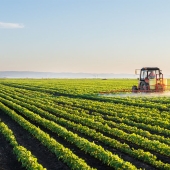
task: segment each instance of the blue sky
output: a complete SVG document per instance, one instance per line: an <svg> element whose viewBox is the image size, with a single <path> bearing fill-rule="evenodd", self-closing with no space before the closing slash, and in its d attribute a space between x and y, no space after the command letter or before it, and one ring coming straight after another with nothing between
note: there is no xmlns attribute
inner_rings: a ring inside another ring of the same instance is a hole
<svg viewBox="0 0 170 170"><path fill-rule="evenodd" d="M0 0L0 71L25 71L60 72L75 72L98 73L134 73L135 68L140 68L144 66L156 66L161 68L165 74L170 74L170 2L169 0L92 0L5 0Z"/></svg>

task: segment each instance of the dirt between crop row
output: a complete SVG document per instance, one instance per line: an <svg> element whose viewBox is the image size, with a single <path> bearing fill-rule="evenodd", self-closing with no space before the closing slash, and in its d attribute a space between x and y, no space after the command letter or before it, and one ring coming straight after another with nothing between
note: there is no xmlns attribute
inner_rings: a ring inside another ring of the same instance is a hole
<svg viewBox="0 0 170 170"><path fill-rule="evenodd" d="M4 136L1 133L0 135L0 170L24 170L24 168L22 168L21 163L18 162L15 155L13 153L13 149L10 145L6 140Z"/></svg>
<svg viewBox="0 0 170 170"><path fill-rule="evenodd" d="M23 145L25 147L29 150L31 151L31 153L37 157L39 163L43 165L43 167L47 168L49 170L66 170L71 169L61 161L58 161L55 155L50 152L47 148L40 144L40 142L32 136L24 129L7 115L6 114L1 112L0 114L0 118L13 132L19 144ZM44 128L39 125L36 125L41 129L66 147L71 149L75 154L86 161L88 165L99 170L110 170L114 168L109 167L106 165L102 164L102 162L95 158L90 156L89 154L86 154L81 150L74 145L71 144L65 140L60 137L58 137L58 135L45 128ZM37 124L35 122L29 121L35 125ZM20 170L19 167L18 170Z"/></svg>
<svg viewBox="0 0 170 170"><path fill-rule="evenodd" d="M80 158L81 158L90 166L99 170L111 170L114 169L104 164L99 160L88 154L87 154L83 151L77 147L73 144L72 144L61 137L57 136L59 135L45 128L39 124L36 123L30 120L28 121L38 127L46 133L47 133L52 137L58 142L62 144L64 147L68 148L75 154ZM22 115L22 117L28 120L25 116ZM19 112L18 114L20 115Z"/></svg>
<svg viewBox="0 0 170 170"><path fill-rule="evenodd" d="M62 161L58 160L56 156L53 154L36 139L7 115L2 112L0 112L0 118L13 132L19 144L30 150L32 154L36 156L38 158L38 162L43 165L43 167L48 169L49 170L69 170L68 166L63 163ZM0 135L0 170L23 170L23 169L20 162L19 164L15 156L12 152L12 148L11 147L2 135Z"/></svg>
<svg viewBox="0 0 170 170"><path fill-rule="evenodd" d="M2 120L4 122L12 129L17 139L17 141L31 151L38 159L41 164L48 169L55 169L53 170L64 169L62 170L70 169L62 162L57 160L56 156L54 155L50 152L33 137L25 130L21 127L8 116L4 113L0 113L0 117ZM56 135L50 131L38 125L36 126L38 126L44 131L48 133L58 141L63 144L67 147L74 151L79 156L86 160L88 164L95 168L100 169L112 169L103 164L89 155L78 149L77 147L70 144ZM139 168L144 168L149 170L153 170L156 169L151 166L140 161L136 160L130 156L120 152L120 151L104 145L100 142L96 141L94 142L96 143L116 154L117 154L127 161L128 161L135 165ZM72 130L73 132L77 133L82 137L84 137L90 141L93 140L85 135L84 135ZM36 125L33 121L32 123Z"/></svg>
<svg viewBox="0 0 170 170"><path fill-rule="evenodd" d="M78 148L76 146L72 145L68 142L64 140L63 139L63 138L58 137L58 135L45 128L38 124L29 120L29 121L35 125L40 127L43 131L49 134L55 139L61 143L66 147L70 148L75 154L82 158L91 166L98 169L98 170L102 169L101 170L105 169L106 170L112 169L112 168L102 164L101 163L100 161L94 158L87 154L86 154ZM155 170L155 168L147 164L142 161L137 160L134 158L116 149L114 149L111 147L107 146L101 142L97 141L94 142L99 145L100 145L105 149L110 151L114 154L116 154L120 156L120 157L126 161L130 162L136 166L138 168L145 168L147 170ZM69 128L68 130L73 131L71 132L76 133L80 136L87 139L88 140L92 142L93 142L94 139L85 135L74 130Z"/></svg>
<svg viewBox="0 0 170 170"><path fill-rule="evenodd" d="M138 149L142 149L147 152L147 151L151 153L157 157L158 159L159 160L160 160L165 163L170 163L170 161L169 157L161 154L152 150L146 149L143 147L139 145L133 143L127 140L123 139L120 138L115 136L116 135L112 135L106 132L104 132L100 130L96 130L96 132L99 132L106 136L117 140L121 142L121 143L125 143L129 145L131 148ZM60 103L61 104L59 105L64 107L63 102L62 104ZM92 114L92 111L91 110L85 109L91 112ZM63 116L63 117L61 116L58 117L66 118ZM127 132L125 129L125 133L126 132L128 133L128 129ZM109 126L112 127L114 128L114 126ZM56 104L58 104L57 101ZM81 108L79 107L78 107L76 108ZM123 155L121 154L120 154L121 156ZM78 133L77 131L76 133ZM157 134L156 132L155 134ZM134 162L133 160L132 162ZM75 122L76 124L76 121Z"/></svg>

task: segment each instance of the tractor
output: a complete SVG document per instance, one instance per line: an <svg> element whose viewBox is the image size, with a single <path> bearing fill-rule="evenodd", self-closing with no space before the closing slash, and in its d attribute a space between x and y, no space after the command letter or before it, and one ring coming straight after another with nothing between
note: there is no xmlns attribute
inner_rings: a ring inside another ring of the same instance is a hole
<svg viewBox="0 0 170 170"><path fill-rule="evenodd" d="M166 90L167 88L167 79L164 79L162 72L158 67L144 67L141 69L136 69L135 72L136 75L139 75L138 81L139 80L137 87L136 85L132 86L132 92L136 93L139 92L162 92Z"/></svg>

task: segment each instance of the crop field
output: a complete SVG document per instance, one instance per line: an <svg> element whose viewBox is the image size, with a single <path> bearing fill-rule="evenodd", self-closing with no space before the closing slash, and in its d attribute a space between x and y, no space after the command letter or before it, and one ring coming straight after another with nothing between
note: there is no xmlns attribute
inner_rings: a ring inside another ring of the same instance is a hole
<svg viewBox="0 0 170 170"><path fill-rule="evenodd" d="M137 84L137 80L123 79L110 79L106 80L98 79L0 79L0 170L25 170L23 169L38 170L44 169L51 170L67 170L71 169L84 170L92 169L105 170L117 169L122 170L134 170L138 169L153 170L159 169L162 170L170 170L170 96L157 95L152 97L143 95L138 97L120 96L116 95L111 96L99 95L99 92L126 89L131 89L132 85Z"/></svg>

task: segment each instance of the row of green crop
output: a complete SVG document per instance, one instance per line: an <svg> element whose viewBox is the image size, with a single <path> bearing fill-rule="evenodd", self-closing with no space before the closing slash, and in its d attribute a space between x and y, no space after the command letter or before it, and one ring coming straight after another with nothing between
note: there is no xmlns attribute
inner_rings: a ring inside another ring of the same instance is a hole
<svg viewBox="0 0 170 170"><path fill-rule="evenodd" d="M2 102L10 107L11 107L19 112L33 121L34 121L39 124L55 133L71 143L75 144L75 145L86 153L88 153L101 161L105 164L114 168L127 169L136 169L136 167L130 163L123 160L116 155L115 155L108 151L105 151L102 147L97 145L94 143L90 142L87 140L78 136L78 135L73 133L69 131L65 128L53 122L46 119L42 118L36 114L18 105L13 102L0 98L1 102Z"/></svg>
<svg viewBox="0 0 170 170"><path fill-rule="evenodd" d="M170 104L169 91L167 94L166 92L162 94L166 96L153 97L151 98L145 98L147 97L142 98L140 99L144 101L145 100L152 101L152 102L165 104L169 106Z"/></svg>
<svg viewBox="0 0 170 170"><path fill-rule="evenodd" d="M143 150L139 149L138 150L132 149L126 144L122 144L118 141L114 139L107 137L100 133L95 131L94 129L90 129L87 127L80 124L77 124L70 121L66 120L62 118L59 118L43 110L32 105L32 101L31 104L27 104L30 102L28 100L27 103L21 102L19 103L23 106L39 114L39 115L54 121L60 124L78 131L79 132L83 133L106 144L110 146L121 150L121 151L126 153L136 158L152 165L160 169L169 169L170 167L170 165L168 164L164 164L163 162L159 161L156 160L156 156L153 155L148 152L144 152ZM15 101L16 103L16 100Z"/></svg>
<svg viewBox="0 0 170 170"><path fill-rule="evenodd" d="M161 154L165 155L170 156L170 147L167 145L155 140L153 141L143 137L139 135L134 134L128 134L125 132L116 128L110 128L107 124L105 125L99 122L95 122L94 120L87 118L83 118L76 115L68 114L68 113L52 107L50 106L47 105L49 104L44 105L37 103L35 103L35 105L42 108L55 114L59 114L61 116L71 120L76 121L83 124L91 127L97 129L101 130L103 132L108 133L112 135L116 136L120 138L131 142L148 149L151 150L158 152ZM5 97L12 101L16 102L18 101L7 96ZM3 99L0 100L4 101L6 104L9 103L9 102ZM19 100L18 102L20 102Z"/></svg>
<svg viewBox="0 0 170 170"><path fill-rule="evenodd" d="M0 122L0 133L3 135L13 148L13 152L16 156L18 161L21 162L22 166L26 168L28 170L46 170L46 168L43 168L43 166L37 162L37 158L33 155L32 156L31 152L24 147L18 144L18 143L11 129L7 128L9 127L1 121Z"/></svg>
<svg viewBox="0 0 170 170"><path fill-rule="evenodd" d="M83 109L87 109L93 111L103 113L103 115L117 116L123 118L121 117L126 118L132 120L136 122L154 125L157 125L170 130L170 127L169 120L161 117L161 113L151 109L148 109L148 110L144 108L142 109L139 107L133 107L127 106L120 104L116 104L106 103L88 100L80 99L76 99L64 97L60 97L54 98L54 97L50 99L54 101L55 102L63 102L66 98L66 102L70 105L83 108ZM169 114L169 112L166 112L166 114ZM155 114L155 116L151 116L154 114Z"/></svg>
<svg viewBox="0 0 170 170"><path fill-rule="evenodd" d="M76 88L74 83L73 87L74 85L74 89L72 90L71 91L71 87L66 84L63 84L62 82L61 86L58 86L58 84L53 84L55 85L49 84L42 84L42 81L36 84L36 82L33 84L28 83L24 84L14 83L13 84L5 83L3 84L10 86L28 89L38 91L52 93L67 94L74 95L75 93L73 92L76 92L76 94L80 94L80 96L84 94L82 93L88 94L92 94L100 92L96 90L92 90L98 87L96 83L93 87L92 87L88 85L85 88L83 93L83 90L82 90L85 85L81 84L77 87ZM154 108L162 110L169 111L170 109L170 104L166 103L164 104L157 102L156 103L152 100L143 100L139 98L138 99L134 98L117 98L119 97L106 98L101 96L99 97L90 97L90 98L103 101L118 103L122 103L128 105L140 106L143 107ZM112 90L115 89L121 89L123 88L117 85L119 84L114 84L114 86L112 86ZM87 93L86 91L85 93L87 87L88 88L92 89ZM77 93L77 91L82 91L81 93ZM39 85L38 85L39 83L41 84ZM115 83L114 80L113 82ZM120 82L122 82L121 80ZM129 81L128 82L129 84ZM75 90L76 89L78 90Z"/></svg>
<svg viewBox="0 0 170 170"><path fill-rule="evenodd" d="M93 96L88 96L89 99L98 100L107 102L111 102L124 104L132 106L138 106L148 108L153 108L168 111L170 110L170 105L166 104L159 103L155 103L150 101L136 100L129 98L120 98L116 97L108 98L108 97L106 98L101 96L99 97ZM66 85L59 88L59 89L55 87L51 88L49 85L46 89L44 86L44 84L42 85L41 83L41 87L37 85L34 84L30 86L30 84L25 84L27 85L21 84L10 84L4 83L4 84L9 86L23 88L31 90L44 92L53 93L57 93L65 95L65 94L69 95L73 95L75 94L71 92L70 87L66 90L63 90L63 87L66 87ZM82 96L80 95L80 97L86 97L82 95ZM75 91L74 89L73 91Z"/></svg>
<svg viewBox="0 0 170 170"><path fill-rule="evenodd" d="M47 92L53 92L57 93L57 92L65 94L81 95L84 94L94 94L98 93L102 91L120 90L126 88L127 88L131 90L132 85L134 84L135 80L121 80L119 79L103 81L104 80L96 79L91 80L86 79L82 80L83 79L75 80L77 79L70 80L72 79L63 80L65 79L52 80L48 79L48 80L43 79L40 80L4 80L0 81L0 83L5 84L11 86L20 87L28 89L28 88L34 90L36 89L33 88L37 88L36 90L39 91L45 90Z"/></svg>
<svg viewBox="0 0 170 170"><path fill-rule="evenodd" d="M63 98L59 101L55 103L50 101L50 99L48 100L49 99L45 100L44 98L44 102L48 101L49 102L53 105L59 104L60 105L64 108L70 108L71 110L75 110L81 112L81 113L84 112L89 114L91 118L92 117L93 117L97 120L100 120L102 116L103 120L104 119L116 122L117 123L123 123L127 125L139 128L156 133L163 135L170 136L170 130L164 128L159 126L160 125L154 125L146 124L142 122L135 122L135 120L133 120L129 119L119 112L107 111L105 114L104 111L97 111L97 109L89 109L89 107L83 107L82 109L81 101L77 101L77 103L76 105L70 104L68 103L69 99ZM165 114L167 115L168 113L166 112ZM161 115L159 116L162 116L162 112ZM135 113L135 110L134 111Z"/></svg>
<svg viewBox="0 0 170 170"><path fill-rule="evenodd" d="M141 129L136 128L138 127L133 127L125 124L123 123L117 123L112 121L104 120L102 116L92 116L86 113L82 112L78 112L72 109L72 108L70 109L66 107L64 107L58 106L54 104L50 106L52 106L56 108L61 110L65 110L67 112L83 117L92 118L96 120L96 121L100 121L101 123L109 125L111 127L115 127L122 130L127 131L129 132L127 133L135 133L140 135L144 137L146 137L152 140L159 140L159 141L164 143L170 145L170 139L168 138L163 137L165 136L155 135L152 134L148 131L143 130ZM2 97L6 97L4 96L8 95L21 101L26 102L28 101L29 103L34 104L34 102L41 101L37 99L33 101L34 100L25 96L24 98L17 96L13 94L5 93L3 91L4 95L1 92L0 96ZM47 101L43 101L44 105L46 102ZM30 100L32 101L29 101Z"/></svg>
<svg viewBox="0 0 170 170"><path fill-rule="evenodd" d="M146 137L152 140L159 140L159 141L167 144L170 145L170 138L166 138L163 136L158 135L150 133L150 132L146 130L138 129L138 124L135 124L135 126L128 125L124 123L118 122L120 123L117 123L117 118L116 120L115 116L107 116L107 120L102 114L98 113L95 113L94 116L92 112L91 114L81 111L79 111L74 107L67 107L67 105L61 106L59 106L53 103L51 103L51 106L64 111L77 115L82 117L91 118L104 124L106 124L110 126L111 127L115 127L122 130L127 131L127 133L135 133L140 135L144 137ZM17 96L13 97L19 100L21 100L25 102L28 100L26 98L22 99L24 98L16 97ZM44 101L36 99L36 101L40 101L45 104L47 102L45 101ZM165 133L169 135L170 135L170 134L170 130L166 130L164 129L165 132L169 132L169 133ZM146 125L143 125L145 129L146 129ZM158 129L158 128L159 127L155 128ZM48 101L50 102L50 100ZM115 119L116 121L114 121ZM131 122L133 122L132 120ZM128 119L127 120L128 122Z"/></svg>
<svg viewBox="0 0 170 170"><path fill-rule="evenodd" d="M111 125L119 128L120 129L125 130L123 129L128 129L128 131L132 133L134 132L142 136L148 137L153 140L160 140L162 142L169 144L169 139L165 139L164 137L157 135L152 135L147 131L143 131L142 129L138 129L135 127L127 126L126 124L122 123L121 123L119 127L119 124L113 122L114 119L115 120L116 118L116 122L118 118L120 120L122 121L122 118L120 119L119 118L114 116L115 117L106 116L110 118L108 119L111 119L112 121L103 121L102 117L101 119L101 114L100 116L95 116L95 121L97 117L97 120L100 120L100 122L102 121L104 123L108 123L106 124ZM157 126L155 127L154 128L155 129L156 127L156 130L158 129L160 133L160 130L162 130L162 128L161 128ZM66 109L66 107L61 108L67 111L71 112L73 111L70 109L71 110ZM80 112L81 116L85 116L87 117L88 115L81 112L81 114ZM131 120L131 124L134 124L135 123L135 125L139 125L136 123L132 121ZM170 130L163 129L163 130L163 131L167 132ZM125 120L127 124L128 119L125 119ZM45 100L44 98L44 102L46 101L50 101L49 100ZM147 125L143 125L145 129L145 127ZM78 112L73 112L74 113L80 113ZM153 130L153 128L152 129L150 130Z"/></svg>
<svg viewBox="0 0 170 170"><path fill-rule="evenodd" d="M70 149L66 148L55 140L56 139L51 138L48 134L44 132L39 128L32 124L14 111L10 109L6 106L4 104L0 103L0 110L7 114L14 120L30 133L36 138L53 153L57 156L57 158L62 160L65 163L72 169L78 169L76 170L83 169L81 170L92 169L86 163L86 162L75 155ZM12 105L12 102L11 103ZM24 109L23 110L24 112Z"/></svg>
<svg viewBox="0 0 170 170"><path fill-rule="evenodd" d="M120 103L121 100L124 103L122 104L118 104L116 105L114 104L115 108L114 109L113 104L108 102L105 102L105 107L107 106L107 110L115 111L115 110L116 107L116 111L120 111L125 113L129 110L128 115L130 111L133 112L135 108L135 114L139 114L143 116L146 123L151 123L155 124L155 121L151 119L155 118L159 121L157 123L162 125L166 124L170 124L167 121L167 119L170 119L170 118L169 114L163 115L165 116L160 116L160 112L158 110L154 109L155 110L147 108L149 109L139 107L135 107L129 106L125 108L124 106L129 103L131 106L134 103L136 105L140 104L142 102L132 102L127 100L119 99L121 98L109 99L107 98L108 101L110 100L114 100L115 103ZM105 108L104 109L98 104L103 102L96 102L95 106L93 101L93 103L88 103L87 102L87 99L86 102L88 105L89 107L89 109L93 109L93 105L95 108L97 103L98 107L98 111L106 112ZM100 100L105 100L107 99L103 99L94 97L90 97L91 99ZM75 105L75 101L73 101L70 99L69 99L71 103L71 100ZM35 90L39 87L34 87L35 89L33 90ZM81 105L81 107L84 107L84 105ZM88 101L91 102L91 100ZM49 90L48 88L47 91ZM160 122L163 121L162 123ZM31 88L33 88L32 86ZM83 101L82 99L81 101ZM144 102L143 104L145 104ZM163 105L162 107L164 107ZM133 116L135 116L134 114ZM160 119L157 119L158 118Z"/></svg>
<svg viewBox="0 0 170 170"><path fill-rule="evenodd" d="M45 106L41 105L38 103L35 104L35 105L53 113L54 114L61 115L59 116L65 117L70 120L76 121L88 126L92 127L93 128L99 129L102 131L113 135L129 141L138 145L140 145L149 149L154 150L158 152L159 152L159 147L161 151L162 149L166 152L167 152L165 155L169 155L169 154L165 148L162 146L158 147L159 143L162 145L166 146L169 148L168 146L160 143L161 142L155 141L151 141L138 135L134 134L128 134L116 128L110 128L107 124L105 125L99 122L97 122L93 119L85 118L76 115L72 116L72 114L68 114L68 113L58 109L52 107L47 104ZM133 138L133 136L137 136ZM131 135L132 137L132 138L130 137ZM152 145L153 143L153 147ZM149 146L150 145L152 146Z"/></svg>
<svg viewBox="0 0 170 170"><path fill-rule="evenodd" d="M132 120L137 122L138 123L144 123L149 125L150 127L150 122L152 126L156 126L155 125L159 128L161 125L161 127L170 128L169 126L169 122L166 120L162 119L162 113L159 112L155 110L151 109L150 110L148 109L142 108L144 109L133 107L124 107L124 105L115 105L106 103L90 101L91 100L73 99L69 98L69 100L66 98L61 97L59 98L52 98L50 99L55 101L53 102L61 102L65 103L86 109L96 111L101 113L105 113L106 115L110 115L117 116L121 118L124 118ZM153 119L153 115L157 116L155 117L157 118ZM164 115L169 115L168 113L164 113ZM49 100L49 98L47 97L48 99L46 100ZM135 115L134 113L135 111Z"/></svg>
<svg viewBox="0 0 170 170"><path fill-rule="evenodd" d="M130 98L126 97L128 98L112 97L107 97L107 98L103 96L99 96L101 97L92 97L92 99L94 99L107 102L120 103L133 106L138 106L148 108L153 108L158 109L164 111L169 111L170 109L170 104L166 104L155 102L152 100L141 100L141 98L132 98L128 97Z"/></svg>
<svg viewBox="0 0 170 170"><path fill-rule="evenodd" d="M133 126L157 133L166 135L170 135L170 130L166 129L163 128L158 125L153 125L141 123L138 123L123 117L118 117L119 113L118 115L115 111L115 114L112 110L112 115L114 116L105 115L104 117L108 119L109 120L114 121L120 123L124 123L128 125ZM15 88L10 88L10 91L9 88L4 88L6 89L2 91L7 91L14 92L12 93L17 95L15 97L26 95L28 97L33 97L37 99L35 100L41 99L41 103L43 97L43 101L46 102L53 104L55 103L50 99L48 94L38 92L34 92L27 90ZM81 100L78 100L77 103L78 101L80 102L75 104L77 105L75 106L74 107L72 102L70 102L70 99L66 98L58 98L57 101L58 103L62 103L63 106L64 104L64 109L71 107L71 109L77 110L82 112L84 112L84 109L85 109L86 113L88 108L81 109L83 108L79 108L83 105L82 104L78 104L81 102ZM91 116L95 115L95 119L97 118L98 121L98 117L96 116L103 117L102 112L101 113L93 111L91 114L93 115ZM162 113L161 114L162 117L162 114L166 114L167 116L167 113ZM83 100L83 102L87 102L85 101ZM155 111L152 112L155 113ZM5 87L0 87L3 88ZM108 113L110 113L109 111ZM136 110L135 111L136 113Z"/></svg>
<svg viewBox="0 0 170 170"><path fill-rule="evenodd" d="M135 123L135 122L134 121L134 123Z"/></svg>
<svg viewBox="0 0 170 170"><path fill-rule="evenodd" d="M128 127L128 131L132 133L133 132L134 132L143 136L145 136L152 139L155 139L163 141L165 140L165 143L168 143L169 145L169 140L164 139L164 135L170 136L170 130L166 129L163 128L157 125L154 126L152 125L141 123L137 123L129 119L122 117L118 117L119 114L111 115L113 116L105 115L104 116L103 112L91 111L90 114L88 108L84 109L81 109L81 104L76 106L69 105L67 104L63 100L62 105L59 101L59 105L55 105L57 104L49 101L51 100L46 100L54 107L61 108L61 109L71 113L78 114L82 116L89 117L94 119L97 121L104 122L111 125L112 126L120 128L118 129L126 130ZM162 135L159 138L159 135L152 135L149 131ZM44 103L47 101L43 100ZM43 101L40 98L41 102ZM139 129L140 128L142 129Z"/></svg>
<svg viewBox="0 0 170 170"><path fill-rule="evenodd" d="M149 95L138 96L138 97L129 96L122 98L121 99L123 100L127 100L135 102L143 102L141 103L146 102L148 102L162 104L167 107L169 107L170 105L169 92L165 92L161 93L152 93L151 95L147 94ZM109 100L112 99L111 97ZM120 99L120 97L118 98Z"/></svg>

